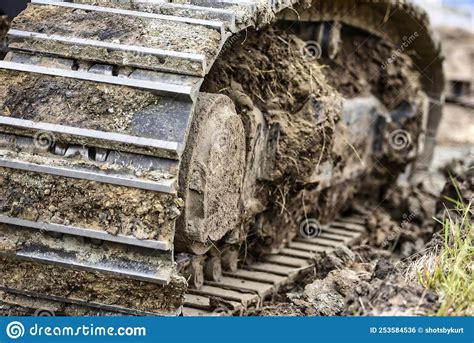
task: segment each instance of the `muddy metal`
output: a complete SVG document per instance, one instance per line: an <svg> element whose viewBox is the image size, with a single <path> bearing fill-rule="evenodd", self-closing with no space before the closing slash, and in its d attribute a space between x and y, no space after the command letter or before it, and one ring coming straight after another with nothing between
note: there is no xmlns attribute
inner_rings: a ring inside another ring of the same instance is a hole
<svg viewBox="0 0 474 343"><path fill-rule="evenodd" d="M423 12L404 1L204 1L69 1L35 0L13 21L7 35L8 52L0 64L0 301L27 309L45 308L60 314L215 315L238 314L257 307L280 288L314 267L315 254L356 242L364 233L365 213L340 216L356 193L381 190L420 155L416 168L424 169L442 104L443 77L438 43L434 40ZM367 83L353 75L333 73L344 64L353 62L355 39L373 41L374 67L394 55L394 61L381 72L365 75ZM410 145L401 151L390 148L390 132L403 129L411 136ZM321 226L314 236L301 235L299 224L311 217ZM412 60L395 50L416 31L417 37L409 47L416 52ZM318 50L316 58L308 58L304 42L311 42ZM424 151L419 145L427 133ZM320 70L322 65L329 65L329 72Z"/></svg>

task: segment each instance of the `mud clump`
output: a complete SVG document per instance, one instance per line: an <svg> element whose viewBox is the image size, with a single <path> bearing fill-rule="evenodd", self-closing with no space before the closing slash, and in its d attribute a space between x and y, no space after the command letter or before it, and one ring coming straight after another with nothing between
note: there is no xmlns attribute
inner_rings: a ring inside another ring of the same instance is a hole
<svg viewBox="0 0 474 343"><path fill-rule="evenodd" d="M8 16L1 14L0 15L0 59L2 59L3 58L6 51L6 47L7 43L6 40L6 36L10 26L11 21Z"/></svg>
<svg viewBox="0 0 474 343"><path fill-rule="evenodd" d="M422 130L422 119L423 96L421 92L420 76L410 56L404 53L400 53L394 45L387 41L371 36L364 32L357 29L344 26L341 33L342 41L340 51L335 59L323 58L321 62L326 65L322 70L329 84L340 92L344 97L349 99L366 94L373 94L389 112L378 118L375 124L376 132L373 154L375 158L372 162L375 166L374 170L369 175L365 182L368 185L373 184L367 194L372 194L394 182L399 174L403 172L407 164L415 160L418 152L418 139Z"/></svg>
<svg viewBox="0 0 474 343"><path fill-rule="evenodd" d="M318 277L326 277L329 272L335 269L341 269L350 262L355 261L356 257L354 253L348 247L342 246L337 248L330 254L325 254L321 255L319 259L317 259L316 264L316 268Z"/></svg>
<svg viewBox="0 0 474 343"><path fill-rule="evenodd" d="M251 104L237 103L237 109L240 113L250 110L246 106L254 106L261 111L269 127L277 126L279 134L277 143L275 164L271 179L275 181L287 178L303 178L310 175L314 170L314 166L327 160L330 156L335 125L339 118L342 102L336 91L327 86L319 66L309 65L300 52L301 43L296 37L271 29L255 33L243 38L233 46L239 50L230 49L220 57L213 70L206 78L204 89L211 93L223 93L235 99L235 92L245 93L251 100Z"/></svg>
<svg viewBox="0 0 474 343"><path fill-rule="evenodd" d="M272 305L263 308L260 312L269 315L313 315L317 316L354 315L363 315L367 316L376 315L426 315L431 313L438 307L438 297L433 293L425 289L419 285L408 283L403 276L403 269L398 268L393 262L374 250L368 255L371 259L365 259L365 247L360 247L362 254L357 249L350 256L341 250L327 254L322 253L321 260L342 262L334 265L332 270L324 270L322 274L316 274L316 279L308 279L298 284L306 284L303 288L299 287L291 293L287 293L284 301L286 312L282 312L280 304Z"/></svg>
<svg viewBox="0 0 474 343"><path fill-rule="evenodd" d="M394 185L386 191L388 195L383 203L372 212L367 221L367 226L369 233L367 237L363 240L363 244L387 251L400 258L408 257L417 252L423 249L427 242L431 240L435 231L433 219L435 215L435 206L438 196L424 189L423 187L414 185L404 186Z"/></svg>
<svg viewBox="0 0 474 343"><path fill-rule="evenodd" d="M409 56L397 52L397 47L386 41L370 36L366 33L351 27L344 26L341 33L342 41L340 51L335 59L324 58L323 62L326 66L323 71L327 78L328 82L346 98L352 98L360 94L372 93L390 110L395 109L405 101L414 101L421 88L419 78L413 62Z"/></svg>
<svg viewBox="0 0 474 343"><path fill-rule="evenodd" d="M331 158L336 124L340 119L342 99L335 90L327 86L319 65L309 65L301 53L301 42L294 36L272 29L265 29L242 38L222 54L203 85L204 90L211 93L223 93L233 99L245 125L247 137L254 135L251 131L255 113L260 113L265 121L267 140L263 166L258 166L257 184L252 199L244 199L244 203L251 201L253 206L243 205L254 212L246 214L254 224L251 234L259 239L255 246L278 246L295 232L304 211L301 207L301 202L292 200L310 197L306 194L300 195L317 168ZM249 251L259 251L258 247L251 247ZM252 153L252 147L247 145L247 151ZM266 210L263 216L258 215ZM245 232L240 236L248 236ZM283 226L289 229L282 230Z"/></svg>
<svg viewBox="0 0 474 343"><path fill-rule="evenodd" d="M423 248L425 241L422 234L422 229L417 225L412 222L412 215L408 216L407 219L402 222L396 220L388 213L385 210L378 208L371 216L368 221L369 236L364 241L365 244L392 252L397 252L402 257L407 257ZM431 236L432 232L428 232L427 235Z"/></svg>
<svg viewBox="0 0 474 343"><path fill-rule="evenodd" d="M345 307L345 300L344 296L348 291L348 289L354 287L359 279L354 271L344 269L330 272L326 278L321 280L316 280L304 288L303 296L306 302L311 304L318 315L333 316L342 312Z"/></svg>
<svg viewBox="0 0 474 343"><path fill-rule="evenodd" d="M346 298L347 307L341 314L346 315L385 316L391 316L395 315L400 316L427 315L433 312L437 305L438 298L432 291L427 291L419 285L408 284L400 273L392 273L387 275L384 279L377 278L360 283Z"/></svg>

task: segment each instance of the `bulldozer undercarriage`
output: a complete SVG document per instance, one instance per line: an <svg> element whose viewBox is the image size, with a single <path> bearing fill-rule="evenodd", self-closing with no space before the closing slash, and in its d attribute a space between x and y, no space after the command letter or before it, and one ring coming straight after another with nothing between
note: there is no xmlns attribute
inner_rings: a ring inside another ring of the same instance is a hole
<svg viewBox="0 0 474 343"><path fill-rule="evenodd" d="M367 211L361 206L349 206L358 194L377 194L420 155L430 121L440 110L443 85L439 45L432 38L424 13L402 1L239 1L235 0L141 1L67 1L35 0L13 22L8 34L9 53L0 63L0 300L18 309L49 309L57 314L74 315L120 314L145 315L218 315L243 314L313 267L316 254L358 241L363 235Z"/></svg>

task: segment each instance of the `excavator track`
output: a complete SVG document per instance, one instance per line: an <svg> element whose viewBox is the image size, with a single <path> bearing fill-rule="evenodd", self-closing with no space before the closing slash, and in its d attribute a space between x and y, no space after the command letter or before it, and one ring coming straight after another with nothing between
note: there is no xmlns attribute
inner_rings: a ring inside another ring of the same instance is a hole
<svg viewBox="0 0 474 343"><path fill-rule="evenodd" d="M244 315L250 311L260 308L263 304L283 287L295 282L314 270L315 264L321 253L327 254L342 246L349 247L359 242L366 233L365 223L368 213L363 214L355 213L349 216L340 217L330 225L316 238L308 238L300 237L291 242L278 253L265 256L258 262L242 265L236 271L225 271L219 281L205 281L203 286L199 288L190 288L186 293L183 306L180 315L185 316L215 316ZM23 310L27 313L33 313L39 309L52 315L60 315L64 313L90 313L94 311L99 314L106 315L126 314L131 315L155 315L151 312L143 312L101 304L86 303L77 301L64 302L64 298L44 297L43 294L19 291L14 289L1 289L8 293L9 303L22 304Z"/></svg>
<svg viewBox="0 0 474 343"><path fill-rule="evenodd" d="M214 154L225 151L220 163L232 165L236 175L211 167L219 176L238 180L243 175L244 151L238 148L244 138L244 129L229 98L201 93L201 87L213 66L237 39L253 28L263 28L277 21L315 23L336 21L359 28L399 45L415 28L421 35L413 44L416 67L421 70L423 90L428 100L427 114L432 126L436 123L442 102L443 80L439 45L431 36L425 16L415 7L402 1L304 1L196 0L169 2L155 1L71 1L33 0L26 10L15 19L8 34L9 53L0 63L0 253L2 275L0 293L2 301L28 308L47 308L65 314L200 315L242 314L247 308L260 306L262 301L306 270L313 268L313 254L356 241L364 232L361 216L328 225L321 236L305 241L299 238L288 243L276 253L262 257L261 262L235 267L234 240L228 238L218 259L210 258L208 238L199 236L202 228L213 227L208 235L217 241L229 232L219 232L221 226L232 226L236 211L231 206L237 201L231 196L225 199L227 207L216 214L229 219L223 224L214 217L208 218L190 204L204 189L212 195L213 178L196 177L197 167L206 163L219 165ZM188 221L177 231L176 224L184 210ZM240 133L221 144L217 141L229 132ZM201 137L212 128L217 131L210 141ZM241 185L230 185L227 192L233 195ZM208 150L193 149L192 144ZM220 277L221 262L225 272Z"/></svg>
<svg viewBox="0 0 474 343"><path fill-rule="evenodd" d="M190 289L185 297L183 316L206 316L245 315L248 311L260 308L266 300L277 294L280 289L302 278L315 269L315 264L321 253L329 253L342 246L349 247L359 242L366 233L365 223L366 215L354 214L350 216L340 218L325 228L321 234L314 238L300 237L291 242L277 253L264 256L260 261L245 265L233 272L224 272L223 277L218 281L206 281L201 289Z"/></svg>

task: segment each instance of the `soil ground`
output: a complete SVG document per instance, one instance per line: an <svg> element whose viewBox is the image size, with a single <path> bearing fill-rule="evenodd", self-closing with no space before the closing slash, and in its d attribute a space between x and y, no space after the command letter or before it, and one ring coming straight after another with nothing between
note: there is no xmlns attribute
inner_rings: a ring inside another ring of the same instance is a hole
<svg viewBox="0 0 474 343"><path fill-rule="evenodd" d="M344 315L395 316L433 315L441 311L443 304L442 296L428 287L423 287L419 278L419 265L430 263L432 246L444 246L443 229L434 219L443 219L444 208L449 202L441 200L447 195L446 191L452 183L448 180L442 193L428 190L423 186L396 186L388 192L387 199L376 207L367 222L368 234L357 246L350 248L342 247L328 254L322 253L316 260L316 266L312 274L287 287L263 308L250 314L260 316L325 316ZM460 181L461 191L466 200L472 199L473 186L472 181L473 160L467 156L459 163L454 163L448 168L452 176L459 172L459 164L463 164L463 171L459 180L471 180L467 182ZM455 315L474 315L474 309L472 304ZM464 234L472 236L472 226ZM441 174L431 175L439 179ZM448 313L455 313L456 309L451 309ZM471 174L464 174L468 169ZM444 174L445 182L448 175Z"/></svg>

